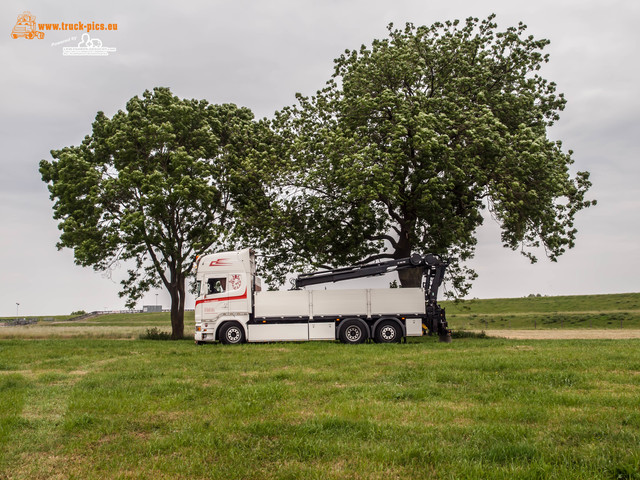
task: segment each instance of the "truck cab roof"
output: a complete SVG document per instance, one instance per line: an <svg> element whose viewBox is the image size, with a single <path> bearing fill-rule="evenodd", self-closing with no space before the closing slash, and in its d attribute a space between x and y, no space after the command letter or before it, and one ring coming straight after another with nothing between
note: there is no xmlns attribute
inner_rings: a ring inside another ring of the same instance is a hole
<svg viewBox="0 0 640 480"><path fill-rule="evenodd" d="M204 255L198 258L197 263L197 269L198 275L209 273L224 273L239 272L254 273L255 269L255 255L252 249L248 248L242 250L216 253Z"/></svg>

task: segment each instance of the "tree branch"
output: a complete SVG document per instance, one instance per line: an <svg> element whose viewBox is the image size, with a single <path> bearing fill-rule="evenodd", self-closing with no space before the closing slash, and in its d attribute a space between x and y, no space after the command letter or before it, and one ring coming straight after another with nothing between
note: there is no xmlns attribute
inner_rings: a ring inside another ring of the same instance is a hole
<svg viewBox="0 0 640 480"><path fill-rule="evenodd" d="M369 238L374 241L377 240L384 240L389 242L395 248L397 248L397 242L394 238L389 235L376 235Z"/></svg>

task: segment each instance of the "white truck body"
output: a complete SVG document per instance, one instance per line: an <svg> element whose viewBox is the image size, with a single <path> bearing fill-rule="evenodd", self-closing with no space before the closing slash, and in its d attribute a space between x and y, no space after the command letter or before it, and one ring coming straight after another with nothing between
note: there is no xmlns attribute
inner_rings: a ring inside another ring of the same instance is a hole
<svg viewBox="0 0 640 480"><path fill-rule="evenodd" d="M345 339L344 325L359 325L366 337L385 341L384 332L378 331L385 325L395 328L400 337L394 337L390 341L398 341L402 337L423 335L423 319L426 313L425 294L423 288L319 290L261 291L260 279L256 277L254 253L249 249L235 252L225 252L203 256L198 259L196 277L198 288L195 309L195 340L199 343L225 340L221 336L231 324L235 326L234 334L242 334L242 341L257 342L327 340Z"/></svg>

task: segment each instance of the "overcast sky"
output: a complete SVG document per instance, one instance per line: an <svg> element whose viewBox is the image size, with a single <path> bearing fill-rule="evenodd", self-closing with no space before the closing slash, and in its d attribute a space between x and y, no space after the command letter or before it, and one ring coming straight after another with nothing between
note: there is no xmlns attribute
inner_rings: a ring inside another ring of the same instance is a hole
<svg viewBox="0 0 640 480"><path fill-rule="evenodd" d="M429 25L436 21L474 16L483 18L494 12L501 29L524 21L532 35L550 39L551 62L541 72L567 96L568 106L549 135L574 151L575 169L591 171L593 185L590 195L599 205L577 214L578 244L555 264L543 259L533 266L518 253L501 247L498 227L488 220L478 233L480 239L473 265L479 275L470 296L481 298L514 297L532 294L554 295L640 292L640 165L638 161L640 125L639 68L638 64L640 4L637 0L598 2L590 0L537 1L411 0L343 0L309 1L303 0L139 2L116 0L101 2L72 0L63 2L3 0L0 4L0 66L0 135L2 149L0 157L0 316L15 316L18 302L20 315L66 314L76 310L123 309L124 301L117 296L119 271L111 280L90 269L74 266L72 252L54 247L59 235L45 184L40 180L38 161L50 158L49 150L79 144L89 131L97 110L112 116L130 98L156 86L168 86L179 97L205 99L212 103L230 102L251 108L258 119L294 102L294 93L313 94L331 76L333 60L344 51L385 36L388 23ZM119 29L91 34L116 51L102 57L63 56L63 47L77 47L79 32L46 32L44 40L9 37L18 14L29 9L39 23L117 23ZM168 294L152 290L139 305L160 303L168 306Z"/></svg>

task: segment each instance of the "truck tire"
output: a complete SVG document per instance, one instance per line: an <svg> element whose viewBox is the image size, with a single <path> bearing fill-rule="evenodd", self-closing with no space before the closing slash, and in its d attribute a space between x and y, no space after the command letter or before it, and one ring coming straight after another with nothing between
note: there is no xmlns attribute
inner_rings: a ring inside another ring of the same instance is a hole
<svg viewBox="0 0 640 480"><path fill-rule="evenodd" d="M219 337L221 343L226 344L240 344L245 342L245 336L244 331L241 325L236 322L230 322L222 325L220 330Z"/></svg>
<svg viewBox="0 0 640 480"><path fill-rule="evenodd" d="M376 343L399 343L401 339L402 335L402 330L399 324L392 320L384 320L378 325L376 330L374 339Z"/></svg>
<svg viewBox="0 0 640 480"><path fill-rule="evenodd" d="M341 326L339 333L339 338L342 343L349 344L359 344L365 342L368 338L368 331L365 324L362 321L355 319L346 320Z"/></svg>

